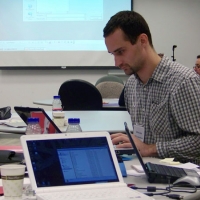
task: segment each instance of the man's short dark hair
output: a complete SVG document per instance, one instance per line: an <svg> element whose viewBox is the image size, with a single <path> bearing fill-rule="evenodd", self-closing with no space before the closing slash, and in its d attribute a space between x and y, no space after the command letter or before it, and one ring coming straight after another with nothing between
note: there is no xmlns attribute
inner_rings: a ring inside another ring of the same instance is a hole
<svg viewBox="0 0 200 200"><path fill-rule="evenodd" d="M111 17L110 19L103 30L103 36L106 37L112 33L117 29L119 28L120 29L124 32L126 38L133 44L135 44L139 35L143 33L147 35L150 45L153 47L152 39L150 30L148 25L144 18L138 13L133 11L120 11Z"/></svg>
<svg viewBox="0 0 200 200"><path fill-rule="evenodd" d="M198 55L197 58L198 60L200 57L200 55Z"/></svg>

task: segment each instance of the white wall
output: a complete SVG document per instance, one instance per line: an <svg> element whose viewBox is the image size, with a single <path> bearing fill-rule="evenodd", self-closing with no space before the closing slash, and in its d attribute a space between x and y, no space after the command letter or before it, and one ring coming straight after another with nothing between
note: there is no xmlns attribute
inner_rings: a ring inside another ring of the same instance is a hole
<svg viewBox="0 0 200 200"><path fill-rule="evenodd" d="M59 86L65 81L69 79L80 79L87 80L95 85L96 80L108 72L104 70L93 70L89 71L81 70L42 70L38 71L32 70L21 70L17 71L7 70L8 71L2 70L0 73L0 107L6 106L8 105L12 106L12 107L16 105L21 106L39 106L32 104L33 100L50 99L54 97L52 96L58 94ZM40 106L48 110L50 109L48 106L44 107L45 106Z"/></svg>
<svg viewBox="0 0 200 200"><path fill-rule="evenodd" d="M200 40L200 1L198 0L134 0L134 10L138 12L144 16L150 27L152 33L154 46L158 53L164 53L171 58L172 54L172 46L177 45L175 52L175 57L177 61L189 67L194 65L197 55L200 54L199 46ZM108 70L37 70L0 70L0 108L9 105L13 108L14 105L23 106L37 106L31 103L33 100L48 99L52 98L53 95L57 94L61 83L68 79L77 78L86 80L94 84L98 78L108 73ZM49 111L50 107L43 107Z"/></svg>
<svg viewBox="0 0 200 200"><path fill-rule="evenodd" d="M152 35L154 47L158 53L165 53L170 59L172 55L172 46L177 44L177 48L175 50L175 57L176 61L181 63L189 67L194 66L196 60L196 56L200 54L200 47L199 49L200 41L200 0L134 0L134 10L142 15L145 19L149 25Z"/></svg>

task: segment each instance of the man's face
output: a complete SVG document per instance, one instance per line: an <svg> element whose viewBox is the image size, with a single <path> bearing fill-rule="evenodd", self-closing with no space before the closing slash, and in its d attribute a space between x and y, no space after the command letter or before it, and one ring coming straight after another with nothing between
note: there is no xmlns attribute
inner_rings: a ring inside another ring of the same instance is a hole
<svg viewBox="0 0 200 200"><path fill-rule="evenodd" d="M142 67L143 65L142 52L142 48L139 41L137 40L135 44L131 44L131 42L125 39L125 37L123 31L120 29L116 29L114 32L105 38L105 43L107 47L109 53L114 54L115 66L117 66L124 71L126 75L129 75L137 73Z"/></svg>
<svg viewBox="0 0 200 200"><path fill-rule="evenodd" d="M196 61L194 68L194 69L196 72L197 73L200 75L200 59L199 57Z"/></svg>

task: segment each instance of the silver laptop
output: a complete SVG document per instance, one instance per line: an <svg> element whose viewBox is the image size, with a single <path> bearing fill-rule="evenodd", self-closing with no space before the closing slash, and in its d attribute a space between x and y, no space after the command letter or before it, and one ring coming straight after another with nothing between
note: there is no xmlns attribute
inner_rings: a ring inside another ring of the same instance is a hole
<svg viewBox="0 0 200 200"><path fill-rule="evenodd" d="M141 193L131 189L124 183L116 156L110 136L109 132L80 132L82 133L77 133L30 135L25 135L21 136L21 142L32 188L35 192L38 200L57 200L55 199L64 200L74 200L72 199L81 200L87 199L98 200L98 199L105 200L130 200L137 199L150 200L151 198Z"/></svg>

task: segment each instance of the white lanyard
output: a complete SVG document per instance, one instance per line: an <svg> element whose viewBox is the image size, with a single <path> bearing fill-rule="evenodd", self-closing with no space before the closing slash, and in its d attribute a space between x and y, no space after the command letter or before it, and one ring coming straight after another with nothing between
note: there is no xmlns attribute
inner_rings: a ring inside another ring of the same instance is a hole
<svg viewBox="0 0 200 200"><path fill-rule="evenodd" d="M136 94L137 84L138 83L136 80L134 95L135 93L134 97L135 95L135 101L133 101L134 113L135 118L134 131L134 135L138 137L141 141L144 141L145 132L144 125L145 127L146 113L146 107L149 101L150 91L151 93L152 87L151 89L148 93L147 101L145 105L144 106L144 120L140 120L145 122L143 123L145 124L139 124L139 120L137 123L137 112L138 102L139 102L137 98L137 92ZM142 114L141 115L142 117Z"/></svg>
<svg viewBox="0 0 200 200"><path fill-rule="evenodd" d="M134 112L135 120L135 124L138 125L139 125L139 120L137 123L137 109L139 101L137 97L136 88L137 90L137 83L139 82L136 81L134 95L135 97L135 101L131 100L133 101ZM145 124L146 112L145 113L146 109L145 108L144 112L145 112L144 116L144 120L142 120L141 118L142 123L144 121L144 124L140 124L143 125Z"/></svg>
<svg viewBox="0 0 200 200"><path fill-rule="evenodd" d="M137 124L137 105L138 107L137 103L138 105L136 91L137 86L137 82L136 80L135 89L135 102L133 101L134 112L135 116L135 124Z"/></svg>

